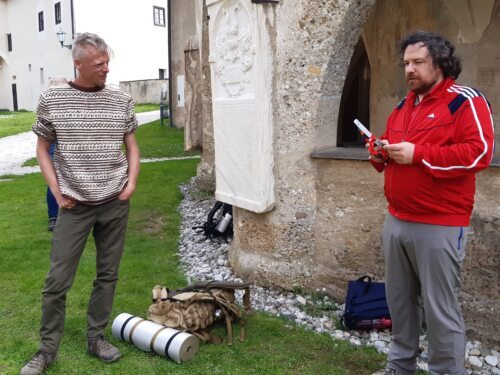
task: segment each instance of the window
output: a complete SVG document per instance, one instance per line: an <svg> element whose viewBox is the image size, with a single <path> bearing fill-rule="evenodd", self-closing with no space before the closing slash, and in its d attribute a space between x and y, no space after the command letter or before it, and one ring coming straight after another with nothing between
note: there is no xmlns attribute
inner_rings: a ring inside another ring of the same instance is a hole
<svg viewBox="0 0 500 375"><path fill-rule="evenodd" d="M337 131L337 147L359 147L363 148L365 143L352 121L357 118L369 129L370 127L370 114L369 110L370 102L370 66L365 46L362 39L360 38L355 48L345 81L340 104Z"/></svg>
<svg viewBox="0 0 500 375"><path fill-rule="evenodd" d="M165 27L165 8L157 7L158 6L153 6L154 16L154 25L159 26Z"/></svg>
<svg viewBox="0 0 500 375"><path fill-rule="evenodd" d="M8 52L9 50L9 52L12 51L12 38L11 34L7 34Z"/></svg>
<svg viewBox="0 0 500 375"><path fill-rule="evenodd" d="M41 12L38 12L38 16L39 32L40 32L44 30L44 18L43 11L39 11Z"/></svg>
<svg viewBox="0 0 500 375"><path fill-rule="evenodd" d="M45 83L44 74L44 69L42 68L40 68L40 84L44 84Z"/></svg>
<svg viewBox="0 0 500 375"><path fill-rule="evenodd" d="M55 24L60 24L61 22L61 4L62 3L58 2L54 4L55 20Z"/></svg>
<svg viewBox="0 0 500 375"><path fill-rule="evenodd" d="M159 79L163 80L164 78L165 80L165 69L159 69Z"/></svg>

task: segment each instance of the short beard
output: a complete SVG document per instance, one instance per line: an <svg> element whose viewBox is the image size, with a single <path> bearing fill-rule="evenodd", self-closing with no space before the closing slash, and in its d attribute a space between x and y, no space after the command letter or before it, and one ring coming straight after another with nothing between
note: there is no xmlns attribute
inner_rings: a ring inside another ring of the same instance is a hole
<svg viewBox="0 0 500 375"><path fill-rule="evenodd" d="M411 85L409 89L417 95L423 95L429 92L435 86L437 82L436 83L430 84L429 83L423 84L414 89L411 88Z"/></svg>

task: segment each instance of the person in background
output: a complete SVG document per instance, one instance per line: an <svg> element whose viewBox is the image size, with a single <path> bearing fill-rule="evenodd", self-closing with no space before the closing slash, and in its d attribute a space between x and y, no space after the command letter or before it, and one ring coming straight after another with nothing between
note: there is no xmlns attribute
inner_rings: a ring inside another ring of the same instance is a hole
<svg viewBox="0 0 500 375"><path fill-rule="evenodd" d="M47 207L48 211L48 231L53 231L57 220L58 210L59 208L56 200L49 187L47 187L46 198ZM49 80L49 87L57 86L67 84L67 81L65 77L57 75L53 77ZM49 153L53 161L56 144L52 143L50 146Z"/></svg>
<svg viewBox="0 0 500 375"><path fill-rule="evenodd" d="M490 105L480 91L455 82L461 71L461 63L455 54L455 47L445 38L432 32L418 31L409 34L399 43L409 92L393 111L388 120L385 134L381 137L387 157L371 155L370 159L375 169L385 174L385 194L389 204L382 235L385 263L386 294L392 321L393 338L385 374L415 374L422 318L425 318L429 348L429 372L434 375L465 375L465 327L458 296L460 288L462 263L465 256L466 235L474 202L475 174L490 165L494 148L494 129Z"/></svg>
<svg viewBox="0 0 500 375"><path fill-rule="evenodd" d="M73 45L72 54L78 77L67 85L51 87L41 94L37 110L37 117L32 129L38 137L37 146L37 156L42 173L59 206L59 214L53 234L49 269L42 294L42 312L39 349L21 370L20 375L33 375L40 374L55 361L63 333L67 292L71 288L79 261L91 231L94 238L96 250L96 275L88 307L86 332L88 353L106 362L114 362L121 357L119 350L105 339L104 332L111 314L120 261L123 251L129 211L129 201L135 191L139 172L139 151L135 136L138 124L134 111L134 102L130 96L105 84L109 68L110 49L104 40L95 34L86 33L77 35ZM49 150L52 143L58 143L52 163Z"/></svg>

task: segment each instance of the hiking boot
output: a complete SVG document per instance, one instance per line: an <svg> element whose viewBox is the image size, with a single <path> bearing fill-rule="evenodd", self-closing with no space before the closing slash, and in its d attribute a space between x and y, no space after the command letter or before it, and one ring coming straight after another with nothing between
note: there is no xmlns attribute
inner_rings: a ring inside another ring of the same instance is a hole
<svg viewBox="0 0 500 375"><path fill-rule="evenodd" d="M57 218L55 217L51 217L50 219L49 217L48 226L48 231L53 231L56 224L56 222Z"/></svg>
<svg viewBox="0 0 500 375"><path fill-rule="evenodd" d="M45 352L40 350L36 353L33 356L21 370L19 375L38 375L43 373L55 360L56 354Z"/></svg>
<svg viewBox="0 0 500 375"><path fill-rule="evenodd" d="M103 361L109 363L117 361L121 356L121 355L118 349L107 341L106 340L103 335L99 335L95 337L88 339L87 349L88 353L97 357Z"/></svg>

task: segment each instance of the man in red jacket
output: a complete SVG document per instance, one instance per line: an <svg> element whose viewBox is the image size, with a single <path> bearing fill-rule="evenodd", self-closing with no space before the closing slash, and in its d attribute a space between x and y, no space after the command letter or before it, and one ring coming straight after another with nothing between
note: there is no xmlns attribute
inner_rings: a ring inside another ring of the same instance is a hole
<svg viewBox="0 0 500 375"><path fill-rule="evenodd" d="M376 170L385 172L385 194L389 204L382 237L385 257L386 291L393 324L393 340L386 370L386 374L414 374L416 367L416 360L419 353L419 337L423 312L426 323L429 348L429 370L431 374L464 375L465 328L458 296L461 266L465 255L466 234L474 202L475 184L475 173L489 166L493 157L494 132L490 106L485 97L477 90L455 83L461 71L461 63L454 53L456 48L446 39L434 33L419 31L407 35L400 43L407 83L410 91L394 110L388 120L386 131L382 137L387 157L371 155L371 161Z"/></svg>

